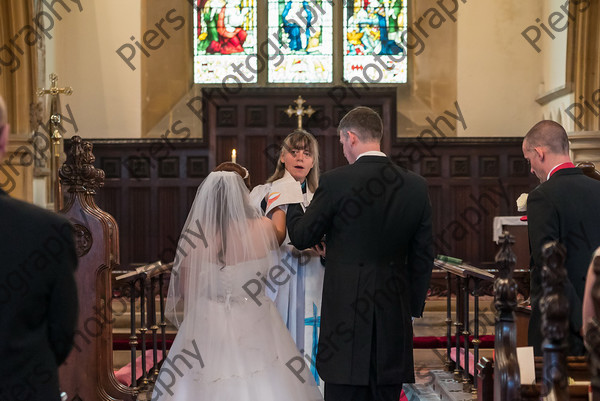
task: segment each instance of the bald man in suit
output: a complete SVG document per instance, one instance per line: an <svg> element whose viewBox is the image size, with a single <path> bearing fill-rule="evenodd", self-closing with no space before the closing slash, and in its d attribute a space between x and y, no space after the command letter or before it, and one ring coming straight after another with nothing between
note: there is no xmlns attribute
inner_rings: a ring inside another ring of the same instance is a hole
<svg viewBox="0 0 600 401"><path fill-rule="evenodd" d="M563 127L554 121L545 120L538 123L528 132L523 141L522 150L525 158L530 164L531 172L539 178L541 184L528 194L527 207L528 227L531 256L530 274L531 300L532 312L529 325L529 345L533 346L535 355L542 355L541 314L539 302L543 292L541 277L541 271L543 266L542 251L543 245L551 241L557 241L566 247L565 265L568 280L565 284L565 291L569 304L569 355L584 355L584 347L581 335L582 319L582 305L587 269L591 261L594 251L600 244L600 182L584 175L581 169L575 167L570 158L568 137Z"/></svg>
<svg viewBox="0 0 600 401"><path fill-rule="evenodd" d="M57 214L27 203L12 198L0 188L0 380L0 400L56 401L60 399L58 375L58 367L66 358L71 350L78 312L77 291L74 277L77 261L71 224L64 218ZM5 103L0 96L0 162L7 151L9 131Z"/></svg>

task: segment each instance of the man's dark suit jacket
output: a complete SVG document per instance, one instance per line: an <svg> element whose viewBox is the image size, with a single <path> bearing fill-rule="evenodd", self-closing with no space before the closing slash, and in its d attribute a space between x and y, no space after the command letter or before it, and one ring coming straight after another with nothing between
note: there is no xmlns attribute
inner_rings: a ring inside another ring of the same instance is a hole
<svg viewBox="0 0 600 401"><path fill-rule="evenodd" d="M566 249L565 266L569 280L565 283L567 297L570 305L570 326L569 351L571 355L582 355L584 351L583 343L579 332L582 325L582 304L586 274L594 252L600 244L600 182L584 175L579 168L560 169L552 175L549 180L536 187L528 196L527 209L529 237L531 252L531 291L532 313L528 331L529 344L533 346L537 356L542 354L541 315L539 305L540 297L544 294L541 282L541 272L543 264L541 252L543 245L550 241L559 241Z"/></svg>
<svg viewBox="0 0 600 401"><path fill-rule="evenodd" d="M376 341L377 385L387 385L414 382L412 316L421 317L433 266L431 209L426 182L419 176L395 165L386 157L362 156L353 164L338 168L322 175L319 186L310 205L303 217L300 207L293 205L288 208L287 223L291 243L300 250L315 245L326 235L326 264L323 288L321 325L316 365L320 376L326 382L335 384L368 385L372 341ZM373 339L374 324L376 335Z"/></svg>
<svg viewBox="0 0 600 401"><path fill-rule="evenodd" d="M0 400L35 400L54 401L59 400L58 367L66 358L71 348L76 324L78 304L74 273L77 263L71 224L63 217L30 204L11 198L0 189Z"/></svg>

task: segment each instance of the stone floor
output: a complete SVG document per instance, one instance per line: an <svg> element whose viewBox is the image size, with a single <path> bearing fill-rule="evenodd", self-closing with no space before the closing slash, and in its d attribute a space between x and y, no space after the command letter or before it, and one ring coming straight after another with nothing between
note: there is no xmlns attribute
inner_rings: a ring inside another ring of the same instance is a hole
<svg viewBox="0 0 600 401"><path fill-rule="evenodd" d="M463 391L463 383L455 381L452 373L442 370L430 370L427 375L416 379L416 383L404 385L405 394L408 401L470 401L476 398L472 393Z"/></svg>
<svg viewBox="0 0 600 401"><path fill-rule="evenodd" d="M469 392L463 392L463 384L455 381L452 373L444 371L446 349L414 349L416 384L405 384L404 389L408 401L471 401L475 397ZM413 327L415 336L443 336L446 332L446 298L428 299L423 319L415 319ZM480 335L493 333L494 312L492 307L493 299L489 297L481 297L480 302ZM480 349L480 357L485 356L491 358L493 349ZM454 312L451 319L455 319Z"/></svg>

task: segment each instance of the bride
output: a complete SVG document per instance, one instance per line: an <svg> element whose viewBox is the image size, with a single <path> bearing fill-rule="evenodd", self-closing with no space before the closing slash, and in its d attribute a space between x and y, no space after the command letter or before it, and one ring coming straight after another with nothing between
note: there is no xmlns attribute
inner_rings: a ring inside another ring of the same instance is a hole
<svg viewBox="0 0 600 401"><path fill-rule="evenodd" d="M302 365L303 360L272 302L265 294L265 277L269 277L269 270L281 264L273 223L249 203L248 190L242 179L247 178L248 172L239 165L228 163L225 167L219 166L221 171L213 171L200 186L180 238L170 283L166 309L167 317L180 329L157 378L152 400L198 400L273 401L290 400L304 401L323 400L307 366Z"/></svg>

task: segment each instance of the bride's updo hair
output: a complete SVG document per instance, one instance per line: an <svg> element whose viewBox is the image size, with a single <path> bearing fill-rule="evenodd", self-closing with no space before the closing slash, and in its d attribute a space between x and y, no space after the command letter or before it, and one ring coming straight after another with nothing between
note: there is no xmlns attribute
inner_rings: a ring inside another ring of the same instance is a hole
<svg viewBox="0 0 600 401"><path fill-rule="evenodd" d="M213 170L214 172L223 171L230 172L234 172L240 175L244 182L247 188L249 189L251 188L250 177L248 170L244 167L236 163L230 162L224 162L219 165Z"/></svg>

